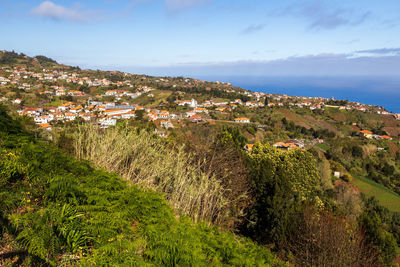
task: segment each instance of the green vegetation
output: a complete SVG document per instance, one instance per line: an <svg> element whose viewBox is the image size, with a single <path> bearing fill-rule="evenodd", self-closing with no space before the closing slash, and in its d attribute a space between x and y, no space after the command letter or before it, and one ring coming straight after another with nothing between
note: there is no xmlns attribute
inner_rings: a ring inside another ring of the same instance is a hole
<svg viewBox="0 0 400 267"><path fill-rule="evenodd" d="M135 104L146 107L156 107L161 103L165 101L171 94L173 92L169 91L165 91L155 90L150 92L155 96L153 97L149 97L147 93L140 96L134 100Z"/></svg>
<svg viewBox="0 0 400 267"><path fill-rule="evenodd" d="M255 197L255 203L250 214L250 220L252 221L249 225L250 230L255 238L261 240L272 240L278 244L282 243L292 225L293 215L302 204L306 202L314 202L318 206L323 204L318 196L319 190L319 178L316 164L312 155L301 150L293 150L286 152L279 150L267 145L256 144L250 156L250 176L252 180Z"/></svg>
<svg viewBox="0 0 400 267"><path fill-rule="evenodd" d="M382 185L375 182L366 178L358 176L353 176L352 184L353 184L362 192L369 197L375 197L379 202L383 206L394 212L400 212L400 196Z"/></svg>
<svg viewBox="0 0 400 267"><path fill-rule="evenodd" d="M56 64L58 63L54 60L45 56L39 55L34 58L37 59L42 66L47 66L52 64Z"/></svg>
<svg viewBox="0 0 400 267"><path fill-rule="evenodd" d="M117 265L126 266L139 265L194 266L215 265L258 266L279 264L267 249L227 232L223 232L202 223L196 224L184 217L177 218L161 195L150 191L141 190L134 186L129 186L116 175L92 168L87 162L76 160L41 140L36 140L22 128L21 124L9 117L2 107L0 113L0 145L1 149L0 174L0 249L0 263L22 265Z"/></svg>
<svg viewBox="0 0 400 267"><path fill-rule="evenodd" d="M325 144L318 144L315 146L323 150L324 151L326 151L330 148L329 145Z"/></svg>
<svg viewBox="0 0 400 267"><path fill-rule="evenodd" d="M389 210L379 205L375 199L371 198L364 201L365 205L364 211L359 218L359 221L366 231L365 230L366 241L374 247L377 254L377 262L383 265L390 266L393 262L398 244L399 231L398 226L393 222L398 222L399 214L391 214ZM397 238L397 244L396 241L396 236Z"/></svg>
<svg viewBox="0 0 400 267"><path fill-rule="evenodd" d="M61 100L61 99L57 97L58 98L56 98L52 101L48 103L44 104L44 106L59 106L67 102L65 100Z"/></svg>
<svg viewBox="0 0 400 267"><path fill-rule="evenodd" d="M0 62L0 64L4 65L8 65L17 63L19 60L24 59L24 57L25 55L21 53L21 54L16 53L13 51L11 52L9 52L1 53Z"/></svg>
<svg viewBox="0 0 400 267"><path fill-rule="evenodd" d="M103 131L93 126L82 126L75 132L74 139L76 157L91 160L97 166L119 174L128 181L145 188L150 188L166 194L166 198L176 210L190 216L195 221L206 221L220 224L227 219L225 210L228 201L222 197L224 189L219 181L215 178L211 172L203 172L200 167L201 162L195 162L192 156L184 151L184 147L180 145L172 149L166 145L165 141L154 134L145 130L134 130L126 126Z"/></svg>

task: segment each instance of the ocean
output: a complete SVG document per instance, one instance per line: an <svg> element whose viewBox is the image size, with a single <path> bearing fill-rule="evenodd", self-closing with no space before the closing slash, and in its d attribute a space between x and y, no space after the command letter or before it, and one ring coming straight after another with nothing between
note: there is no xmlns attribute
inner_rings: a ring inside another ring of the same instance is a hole
<svg viewBox="0 0 400 267"><path fill-rule="evenodd" d="M364 77L292 77L286 77L234 76L200 76L195 78L211 81L230 82L231 84L248 90L269 93L274 93L301 96L333 98L341 100L346 100L358 102L365 104L382 106L388 111L394 113L400 113L400 77Z"/></svg>

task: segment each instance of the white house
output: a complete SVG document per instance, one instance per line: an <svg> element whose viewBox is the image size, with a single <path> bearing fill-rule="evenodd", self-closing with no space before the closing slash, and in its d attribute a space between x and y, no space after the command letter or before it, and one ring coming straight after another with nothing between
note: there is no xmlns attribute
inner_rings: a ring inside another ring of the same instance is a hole
<svg viewBox="0 0 400 267"><path fill-rule="evenodd" d="M241 117L243 118L236 118L233 120L237 123L250 123L250 119L245 117Z"/></svg>
<svg viewBox="0 0 400 267"><path fill-rule="evenodd" d="M78 106L71 109L70 108L70 112L75 113L81 112L80 111L84 108L80 105Z"/></svg>
<svg viewBox="0 0 400 267"><path fill-rule="evenodd" d="M115 118L105 117L107 118L101 118L99 121L100 124L102 128L108 128L110 126L115 126L117 121Z"/></svg>
<svg viewBox="0 0 400 267"><path fill-rule="evenodd" d="M61 111L66 111L74 107L74 104L72 102L68 102L68 103L61 105L58 107L56 108Z"/></svg>
<svg viewBox="0 0 400 267"><path fill-rule="evenodd" d="M167 119L168 119L170 115L168 111L164 110L163 110L158 114L158 118Z"/></svg>
<svg viewBox="0 0 400 267"><path fill-rule="evenodd" d="M131 109L108 109L104 111L104 114L107 115L112 115L110 116L117 115L121 115L127 113L131 111Z"/></svg>
<svg viewBox="0 0 400 267"><path fill-rule="evenodd" d="M16 99L12 102L15 104L21 104L22 103L22 99Z"/></svg>
<svg viewBox="0 0 400 267"><path fill-rule="evenodd" d="M196 112L194 111L189 111L187 112L186 113L186 117L190 117L196 114Z"/></svg>
<svg viewBox="0 0 400 267"><path fill-rule="evenodd" d="M135 111L129 111L129 112L122 114L121 113L121 118L124 119L128 119L136 117Z"/></svg>
<svg viewBox="0 0 400 267"><path fill-rule="evenodd" d="M49 116L43 115L44 116L39 116L34 118L35 123L40 124L48 123L53 120L53 116Z"/></svg>

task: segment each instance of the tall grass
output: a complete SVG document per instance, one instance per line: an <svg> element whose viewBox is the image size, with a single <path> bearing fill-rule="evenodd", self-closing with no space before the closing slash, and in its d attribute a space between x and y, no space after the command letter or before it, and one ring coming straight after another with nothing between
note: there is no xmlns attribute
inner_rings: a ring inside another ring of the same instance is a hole
<svg viewBox="0 0 400 267"><path fill-rule="evenodd" d="M223 225L228 219L228 200L224 198L224 189L219 181L210 173L206 173L200 170L201 162L195 162L190 154L186 153L183 146L169 147L162 139L147 131L124 127L102 130L92 125L83 125L78 128L74 135L74 143L75 153L78 158L90 160L97 166L119 174L124 178L144 188L150 188L165 193L167 199L175 210L190 216L195 221L205 221Z"/></svg>

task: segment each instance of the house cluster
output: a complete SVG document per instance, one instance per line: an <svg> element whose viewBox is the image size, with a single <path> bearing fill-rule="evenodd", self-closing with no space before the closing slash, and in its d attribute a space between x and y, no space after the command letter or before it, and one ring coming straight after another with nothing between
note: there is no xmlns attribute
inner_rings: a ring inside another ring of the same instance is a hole
<svg viewBox="0 0 400 267"><path fill-rule="evenodd" d="M40 94L44 94L52 96L62 96L66 95L73 96L83 96L87 95L85 93L81 91L73 90L68 89L63 86L51 85L48 90L42 91L41 90Z"/></svg>
<svg viewBox="0 0 400 267"><path fill-rule="evenodd" d="M41 127L51 130L51 124L55 122L60 122L73 121L78 118L80 118L88 122L96 122L103 127L107 127L112 125L116 125L117 119L127 119L135 117L135 107L127 105L117 106L113 103L108 103L104 104L100 102L92 103L84 107L83 106L72 102L69 102L57 107L50 107L46 108L38 107L27 107L18 111L18 114L23 115L27 115L34 118L34 121Z"/></svg>
<svg viewBox="0 0 400 267"><path fill-rule="evenodd" d="M2 69L3 76L0 76L0 85L13 85L18 86L19 89L29 90L45 81L50 82L63 82L81 85L86 85L90 87L105 86L110 86L114 85L120 87L122 86L127 87L133 87L130 80L128 80L113 82L107 79L95 78L90 78L87 76L83 76L75 72L71 72L59 70L49 70L44 68L41 72L30 71L24 68L20 67L14 67L13 69L5 68Z"/></svg>
<svg viewBox="0 0 400 267"><path fill-rule="evenodd" d="M373 134L371 131L367 130L363 130L359 132L361 133L360 134L364 137L368 139L386 140L392 140L393 138L387 135L381 135Z"/></svg>
<svg viewBox="0 0 400 267"><path fill-rule="evenodd" d="M308 145L312 145L324 143L324 140L322 139L307 140L301 139L294 139L284 142L278 142L274 144L273 143L273 147L284 150L299 149L303 149ZM247 144L243 147L245 151L250 152L253 150L254 144Z"/></svg>
<svg viewBox="0 0 400 267"><path fill-rule="evenodd" d="M239 99L235 99L237 100L233 101L216 102L212 100L207 100L202 103L199 104L195 99L190 99L192 100L176 100L175 103L179 106L184 106L194 108L199 108L205 112L206 108L211 108L215 107L217 111L222 111L229 110L229 111L237 107L238 105L237 101L241 101L239 103L243 104L241 100Z"/></svg>
<svg viewBox="0 0 400 267"><path fill-rule="evenodd" d="M235 108L239 105L245 105L249 102L243 103L241 99L236 99L230 102L214 102L210 100L206 101L199 105L196 100L192 99L190 100L177 100L174 102L181 106L187 106L195 109L185 112L185 117L189 119L194 122L198 122L203 119L200 114L208 114L209 112L208 108L216 107L214 111L221 112L230 111ZM233 122L240 123L250 123L250 119L246 117L241 117L239 118L235 118Z"/></svg>
<svg viewBox="0 0 400 267"><path fill-rule="evenodd" d="M268 94L256 92L246 92L245 95L249 96L256 100L259 104L263 102L267 97L269 101L266 105L269 107L281 107L286 105L289 106L301 108L308 108L311 110L319 110L325 107L338 108L336 109L349 111L353 110L363 112L375 113L385 115L392 115L399 119L400 119L400 114L392 114L382 108L382 107L367 105L357 102L350 102L345 106L341 106L331 105L327 102L333 99L318 97L313 97L291 96L284 95ZM249 102L248 106L258 106L253 102Z"/></svg>
<svg viewBox="0 0 400 267"><path fill-rule="evenodd" d="M87 95L83 92L71 89L75 87L67 83L85 85L90 87L103 86L113 86L112 88L95 97L103 101L107 97L112 96L115 102L93 101L89 100L85 106L71 102L55 107L44 108L40 107L28 107L20 109L19 113L34 117L35 122L47 129L51 129L51 125L58 121L72 121L78 118L88 121L99 123L102 127L108 127L116 124L118 119L128 119L136 116L137 110L144 110L148 118L166 129L175 127L171 120L182 119L187 119L193 122L201 122L212 111L222 113L229 112L240 106L251 108L264 107L277 107L290 106L314 110L329 107L337 108L341 110L357 110L363 112L374 112L385 115L392 115L400 120L400 114L391 114L381 108L362 104L355 102L350 102L345 106L334 106L326 104L332 99L317 97L303 97L271 94L238 90L233 90L229 83L216 83L222 85L221 91L239 93L250 98L251 100L234 99L233 101L218 101L209 100L199 103L194 99L186 100L176 100L175 103L179 106L189 107L190 111L180 114L171 113L167 110L162 110L145 108L122 101L128 98L134 99L146 93L148 97L154 97L153 88L146 85L135 85L135 89L128 89L134 87L131 79L136 74L118 73L123 78L118 81L111 81L105 78L88 77L87 71L78 73L72 70L52 70L43 68L39 71L33 71L20 67L9 68L3 67L0 71L0 85L12 85L24 90L28 91L34 88L41 94L52 96L71 96L78 97ZM158 78L153 81L157 83L182 82L181 87L187 87L206 82L193 79L175 78ZM295 147L302 148L301 140L292 140L278 145L288 149ZM234 118L234 123L250 123L250 119L246 117ZM17 98L11 101L17 105L23 105L23 99ZM387 139L388 136L376 136L371 134L372 138ZM141 81L146 81L152 77L140 76ZM211 92L213 85L205 89ZM175 83L168 86L176 87ZM181 96L185 92L180 92Z"/></svg>
<svg viewBox="0 0 400 267"><path fill-rule="evenodd" d="M303 149L307 146L311 146L316 144L320 144L324 143L324 140L322 139L304 140L306 139L294 139L284 142L278 142L274 144L273 143L273 147L285 150L296 149Z"/></svg>
<svg viewBox="0 0 400 267"><path fill-rule="evenodd" d="M103 128L107 128L111 126L115 126L118 120L130 119L136 117L136 111L143 110L145 115L151 120L162 127L167 128L175 128L171 120L185 119L189 119L193 122L198 122L203 120L202 116L198 115L201 113L208 113L207 109L199 107L183 114L174 114L166 110L162 110L147 108L137 105L131 105L127 102L123 102L118 105L114 102L88 101L87 105L81 105L76 103L70 102L61 105L57 107L49 107L45 108L41 107L26 107L19 110L17 114L33 117L35 122L42 127L51 130L51 125L55 122L62 122L73 121L79 117L85 121L99 124Z"/></svg>
<svg viewBox="0 0 400 267"><path fill-rule="evenodd" d="M146 91L139 91L140 89L139 90L135 92L131 92L126 90L108 90L101 96L114 96L116 100L121 100L123 96L129 97L132 99L134 99L140 96L144 93L151 91L152 89L153 88L149 89L146 88Z"/></svg>

